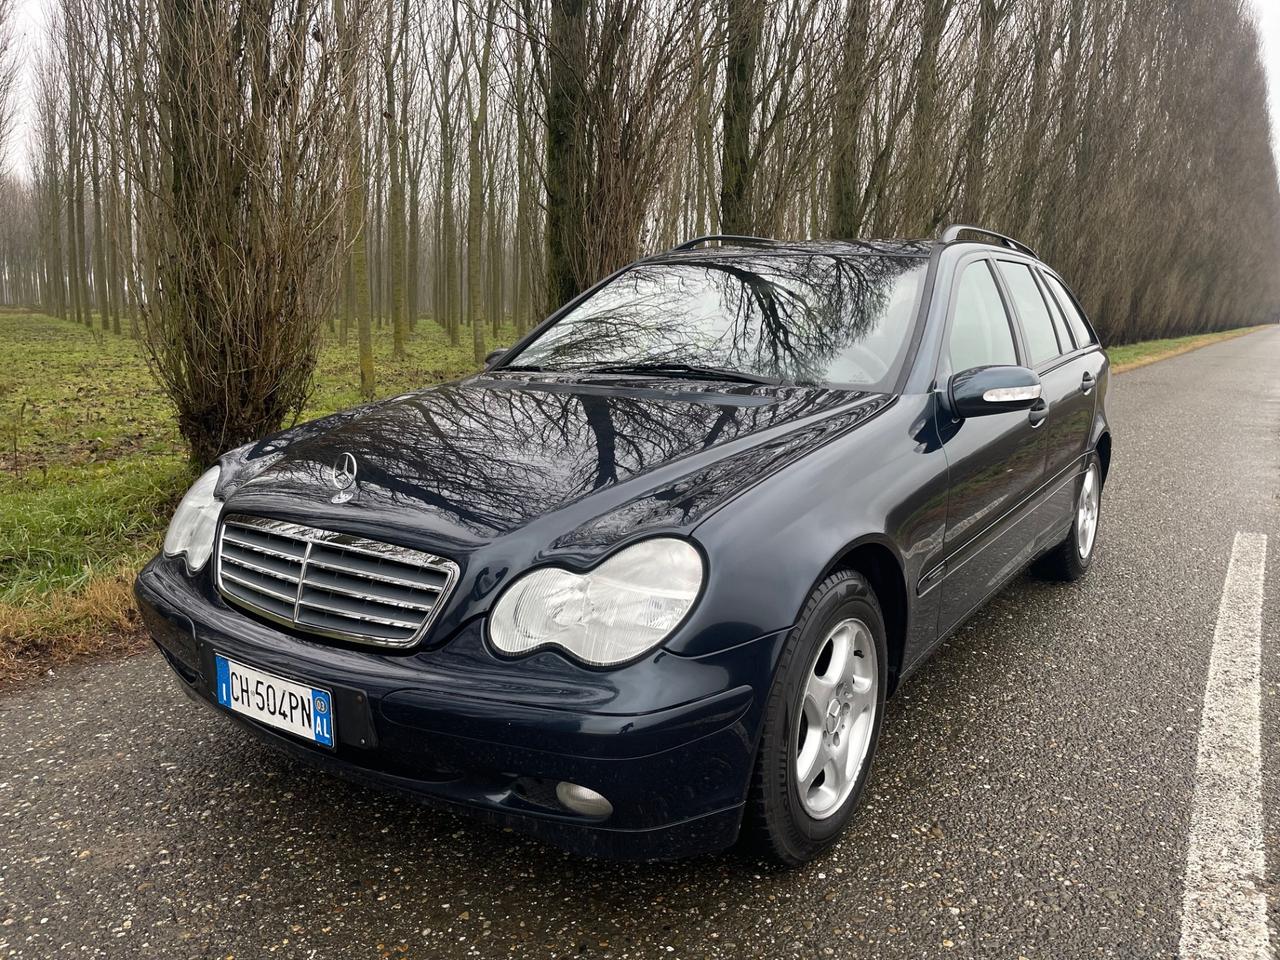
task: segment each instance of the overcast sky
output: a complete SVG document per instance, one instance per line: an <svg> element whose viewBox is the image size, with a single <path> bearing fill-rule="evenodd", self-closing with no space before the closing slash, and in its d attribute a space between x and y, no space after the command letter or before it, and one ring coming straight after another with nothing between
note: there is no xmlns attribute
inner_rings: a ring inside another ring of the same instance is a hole
<svg viewBox="0 0 1280 960"><path fill-rule="evenodd" d="M1258 13L1258 21L1262 39L1264 60L1267 66L1269 82L1273 140L1277 156L1280 157L1280 124L1276 121L1280 114L1280 0L1253 0L1254 6Z"/></svg>
<svg viewBox="0 0 1280 960"><path fill-rule="evenodd" d="M1280 125L1273 119L1280 115L1280 0L1249 0L1257 11L1269 81L1273 139L1278 158L1280 156ZM50 0L17 0L18 20L18 31L24 37L26 45L24 64L32 64L34 51L39 43L46 19L45 10ZM20 107L18 128L14 131L14 141L10 148L8 158L11 168L21 171L27 168L26 144L27 138L26 118L29 113L29 105L25 103Z"/></svg>

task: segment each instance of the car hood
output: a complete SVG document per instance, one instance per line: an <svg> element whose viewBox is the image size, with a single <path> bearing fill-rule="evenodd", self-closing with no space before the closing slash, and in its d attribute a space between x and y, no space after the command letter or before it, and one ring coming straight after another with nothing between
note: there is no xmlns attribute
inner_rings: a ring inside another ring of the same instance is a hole
<svg viewBox="0 0 1280 960"><path fill-rule="evenodd" d="M686 529L751 484L886 406L889 397L842 389L756 386L654 379L492 374L426 389L299 426L225 457L223 495L228 511L265 515L365 535L459 557L497 539L518 536L528 539L529 553L595 548L649 528ZM355 481L339 490L354 460Z"/></svg>

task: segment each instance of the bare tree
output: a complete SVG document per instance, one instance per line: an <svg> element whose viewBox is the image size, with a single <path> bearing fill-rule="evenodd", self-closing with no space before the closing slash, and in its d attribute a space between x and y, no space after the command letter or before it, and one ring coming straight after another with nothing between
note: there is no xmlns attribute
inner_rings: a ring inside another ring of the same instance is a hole
<svg viewBox="0 0 1280 960"><path fill-rule="evenodd" d="M347 7L343 30L320 0L207 0L199 4L180 2L137 11L133 33L155 71L141 108L154 135L124 144L125 160L139 187L138 230L151 257L137 282L147 283L141 302L142 327L154 367L176 407L179 427L197 464L209 464L221 451L267 433L301 409L308 392L323 313L336 285L348 225L342 170L349 157L345 105L364 50L359 24L371 19L366 5Z"/></svg>

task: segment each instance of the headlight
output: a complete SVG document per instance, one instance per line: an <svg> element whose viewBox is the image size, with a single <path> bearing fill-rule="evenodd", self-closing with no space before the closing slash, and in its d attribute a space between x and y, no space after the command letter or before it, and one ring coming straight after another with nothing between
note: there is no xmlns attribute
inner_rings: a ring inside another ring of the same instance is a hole
<svg viewBox="0 0 1280 960"><path fill-rule="evenodd" d="M220 474L219 467L215 466L203 474L188 491L179 504L166 533L163 548L164 553L169 557L184 556L189 573L196 573L206 564L212 551L217 519L221 502L214 498L214 490Z"/></svg>
<svg viewBox="0 0 1280 960"><path fill-rule="evenodd" d="M556 646L591 665L611 665L630 660L659 644L677 627L691 609L701 588L704 573L701 555L688 541L671 538L654 538L622 550L584 575L559 567L539 568L519 578L505 591L494 606L489 623L490 640L499 651L513 655L527 654L545 646Z"/></svg>

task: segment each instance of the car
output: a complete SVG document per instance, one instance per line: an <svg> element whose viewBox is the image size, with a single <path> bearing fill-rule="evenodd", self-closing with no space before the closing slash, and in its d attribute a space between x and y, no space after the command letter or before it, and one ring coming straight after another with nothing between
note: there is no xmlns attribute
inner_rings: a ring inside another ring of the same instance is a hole
<svg viewBox="0 0 1280 960"><path fill-rule="evenodd" d="M475 375L306 423L228 453L185 494L158 554L135 581L140 612L185 692L281 751L356 780L393 788L594 857L668 860L726 849L741 839L784 865L807 863L836 842L865 792L889 697L944 639L1031 562L1055 579L1076 580L1091 567L1112 444L1105 408L1109 360L1068 285L1021 242L959 224L926 241L784 241L707 236L625 266L560 309Z"/></svg>

